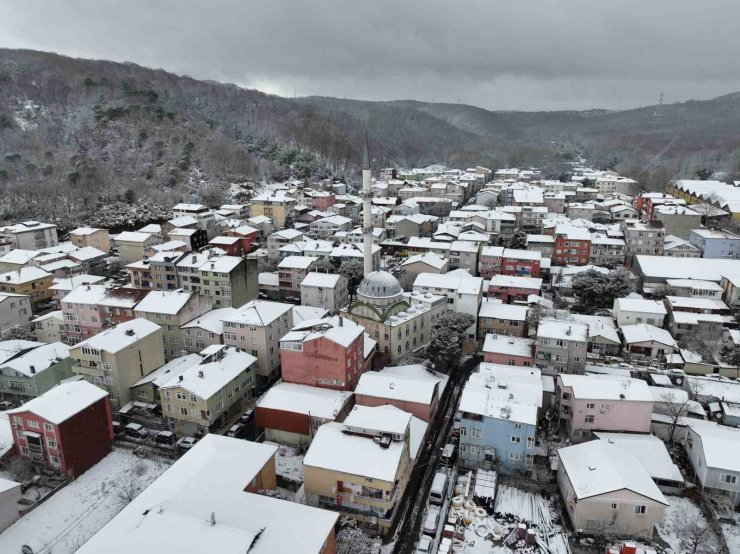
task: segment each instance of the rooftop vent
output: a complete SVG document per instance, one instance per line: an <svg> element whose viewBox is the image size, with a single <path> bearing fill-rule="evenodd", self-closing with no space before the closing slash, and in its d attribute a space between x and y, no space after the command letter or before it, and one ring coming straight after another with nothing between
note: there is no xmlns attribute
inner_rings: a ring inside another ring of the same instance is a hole
<svg viewBox="0 0 740 554"><path fill-rule="evenodd" d="M125 334L128 336L134 336L135 332L133 329L126 329Z"/></svg>

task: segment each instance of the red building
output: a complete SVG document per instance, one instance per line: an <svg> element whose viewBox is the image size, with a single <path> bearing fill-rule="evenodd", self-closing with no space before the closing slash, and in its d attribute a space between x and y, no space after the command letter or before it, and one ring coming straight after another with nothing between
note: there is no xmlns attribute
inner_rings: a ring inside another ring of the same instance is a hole
<svg viewBox="0 0 740 554"><path fill-rule="evenodd" d="M244 240L235 236L216 236L209 243L210 246L218 248L226 252L226 255L231 256L240 257L245 254L244 247ZM251 242L247 240L248 248L251 247Z"/></svg>
<svg viewBox="0 0 740 554"><path fill-rule="evenodd" d="M485 338L484 345L482 349L484 356L484 362L511 366L530 367L534 367L535 347L535 340L530 338L488 334Z"/></svg>
<svg viewBox="0 0 740 554"><path fill-rule="evenodd" d="M317 320L309 320L295 327L280 339L280 355L283 381L331 389L353 391L360 376L370 368L376 344L373 340L366 336L364 328L350 320L339 316Z"/></svg>
<svg viewBox="0 0 740 554"><path fill-rule="evenodd" d="M81 380L61 384L18 408L7 412L11 423L15 448L19 455L33 464L47 467L53 470L78 476L97 463L111 451L113 435L110 401L107 392L85 381Z"/></svg>
<svg viewBox="0 0 740 554"><path fill-rule="evenodd" d="M542 278L505 275L496 275L491 278L487 294L489 298L496 298L501 300L505 303L518 302L527 302L530 295L535 295L539 296L541 294L542 282Z"/></svg>
<svg viewBox="0 0 740 554"><path fill-rule="evenodd" d="M515 249L505 248L502 257L501 275L511 275L527 277L540 277L541 269L541 253L537 251Z"/></svg>
<svg viewBox="0 0 740 554"><path fill-rule="evenodd" d="M588 230L580 227L564 226L556 226L554 233L554 244L552 260L552 264L557 265L588 265L590 260L591 240L591 236Z"/></svg>
<svg viewBox="0 0 740 554"><path fill-rule="evenodd" d="M135 319L134 310L136 306L149 292L149 290L118 287L109 290L102 300L98 302L98 306L102 320L104 328L109 328L128 321Z"/></svg>
<svg viewBox="0 0 740 554"><path fill-rule="evenodd" d="M260 237L261 233L260 229L247 225L244 225L239 227L230 229L224 232L226 236L238 237L241 242L243 252L247 253L251 251L252 246Z"/></svg>

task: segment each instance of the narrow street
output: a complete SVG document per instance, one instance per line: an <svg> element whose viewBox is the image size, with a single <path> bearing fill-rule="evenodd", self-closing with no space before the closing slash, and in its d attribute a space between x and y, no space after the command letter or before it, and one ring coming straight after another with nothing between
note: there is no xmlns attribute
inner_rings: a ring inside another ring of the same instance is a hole
<svg viewBox="0 0 740 554"><path fill-rule="evenodd" d="M394 554L412 554L418 538L430 489L440 458L442 448L450 438L453 421L464 385L470 373L482 359L478 357L472 357L450 376L444 401L430 427L430 431L418 462L413 471L402 501L399 514L389 536L394 536L395 542Z"/></svg>

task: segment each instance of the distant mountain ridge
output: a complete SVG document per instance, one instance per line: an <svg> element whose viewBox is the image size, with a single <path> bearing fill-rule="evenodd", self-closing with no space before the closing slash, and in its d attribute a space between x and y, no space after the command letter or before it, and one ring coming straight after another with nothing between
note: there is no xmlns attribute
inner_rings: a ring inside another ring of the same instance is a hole
<svg viewBox="0 0 740 554"><path fill-rule="evenodd" d="M705 101L693 101L621 111L596 110L543 112L492 111L463 104L432 103L409 100L377 102L321 97L284 98L227 84L198 80L132 64L76 59L44 52L0 49L0 189L3 193L0 216L6 218L43 213L62 218L89 209L102 199L131 190L128 196L163 201L200 195L213 187L234 190L234 183L326 176L354 179L361 157L361 132L367 124L374 166L414 166L441 163L455 167L556 164L583 155L593 164L636 174L660 171L661 179L702 166L715 168L730 164L730 153L740 149L740 92ZM220 195L212 193L209 200L216 204Z"/></svg>

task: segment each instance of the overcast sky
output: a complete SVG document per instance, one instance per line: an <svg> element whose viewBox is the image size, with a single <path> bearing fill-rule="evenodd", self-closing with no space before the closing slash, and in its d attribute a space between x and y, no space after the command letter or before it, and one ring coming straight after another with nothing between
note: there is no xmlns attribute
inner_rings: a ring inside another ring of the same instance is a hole
<svg viewBox="0 0 740 554"><path fill-rule="evenodd" d="M546 109L627 108L656 103L662 91L666 102L708 98L739 90L740 0L373 0L362 2L350 0L169 0L0 0L0 46L46 50L77 57L129 61L199 78L229 82L285 96L323 95L374 100L405 99L468 103L491 109L537 110Z"/></svg>

